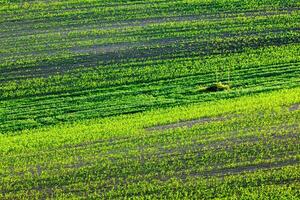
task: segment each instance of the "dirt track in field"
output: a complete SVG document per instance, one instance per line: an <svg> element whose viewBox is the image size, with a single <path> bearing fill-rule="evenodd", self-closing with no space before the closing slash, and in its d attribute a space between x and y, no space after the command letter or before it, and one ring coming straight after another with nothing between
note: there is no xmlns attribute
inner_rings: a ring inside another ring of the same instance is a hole
<svg viewBox="0 0 300 200"><path fill-rule="evenodd" d="M203 118L186 121L177 122L169 124L164 125L160 125L151 127L145 128L146 131L162 131L179 128L190 128L198 124L202 124L211 122L224 121L232 118L237 116L229 116L223 117L225 116L220 116L218 117L205 117ZM300 110L300 103L297 103L292 105L287 109L291 112L295 111Z"/></svg>
<svg viewBox="0 0 300 200"><path fill-rule="evenodd" d="M161 131L178 128L190 128L198 124L208 123L211 122L224 121L233 117L225 117L221 116L219 117L212 117L210 118L208 117L197 119L186 121L179 122L170 124L162 125L147 128L144 130L151 131Z"/></svg>

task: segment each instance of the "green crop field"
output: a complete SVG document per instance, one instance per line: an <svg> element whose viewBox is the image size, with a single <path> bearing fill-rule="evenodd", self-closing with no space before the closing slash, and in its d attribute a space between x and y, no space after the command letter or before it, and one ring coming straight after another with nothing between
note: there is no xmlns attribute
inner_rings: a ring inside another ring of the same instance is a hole
<svg viewBox="0 0 300 200"><path fill-rule="evenodd" d="M0 0L0 199L188 199L300 199L300 0L292 0L98 0Z"/></svg>

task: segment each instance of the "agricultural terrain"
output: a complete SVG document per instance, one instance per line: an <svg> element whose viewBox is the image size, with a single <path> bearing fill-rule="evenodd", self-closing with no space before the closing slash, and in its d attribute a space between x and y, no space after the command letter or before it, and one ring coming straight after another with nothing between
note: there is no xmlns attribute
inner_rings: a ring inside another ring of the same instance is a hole
<svg viewBox="0 0 300 200"><path fill-rule="evenodd" d="M0 199L253 199L300 199L300 0L295 0L140 0L26 0L0 0ZM218 90L210 87L217 83L225 88Z"/></svg>

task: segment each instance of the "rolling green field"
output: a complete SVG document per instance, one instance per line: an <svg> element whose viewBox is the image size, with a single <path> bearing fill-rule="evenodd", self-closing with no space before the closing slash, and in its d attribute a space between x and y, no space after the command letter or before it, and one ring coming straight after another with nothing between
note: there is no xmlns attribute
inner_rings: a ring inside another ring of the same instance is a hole
<svg viewBox="0 0 300 200"><path fill-rule="evenodd" d="M112 0L43 0L0 0L0 199L252 199L300 199L300 0L154 0ZM231 87L227 91L211 91L207 89L213 84L219 82Z"/></svg>

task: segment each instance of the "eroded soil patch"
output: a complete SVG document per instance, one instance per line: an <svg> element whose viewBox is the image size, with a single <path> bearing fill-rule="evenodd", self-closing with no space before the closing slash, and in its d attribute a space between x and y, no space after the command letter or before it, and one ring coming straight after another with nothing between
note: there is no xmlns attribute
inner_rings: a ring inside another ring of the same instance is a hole
<svg viewBox="0 0 300 200"><path fill-rule="evenodd" d="M297 104L294 104L289 107L289 111L292 112L293 111L300 110L300 103L295 103Z"/></svg>

